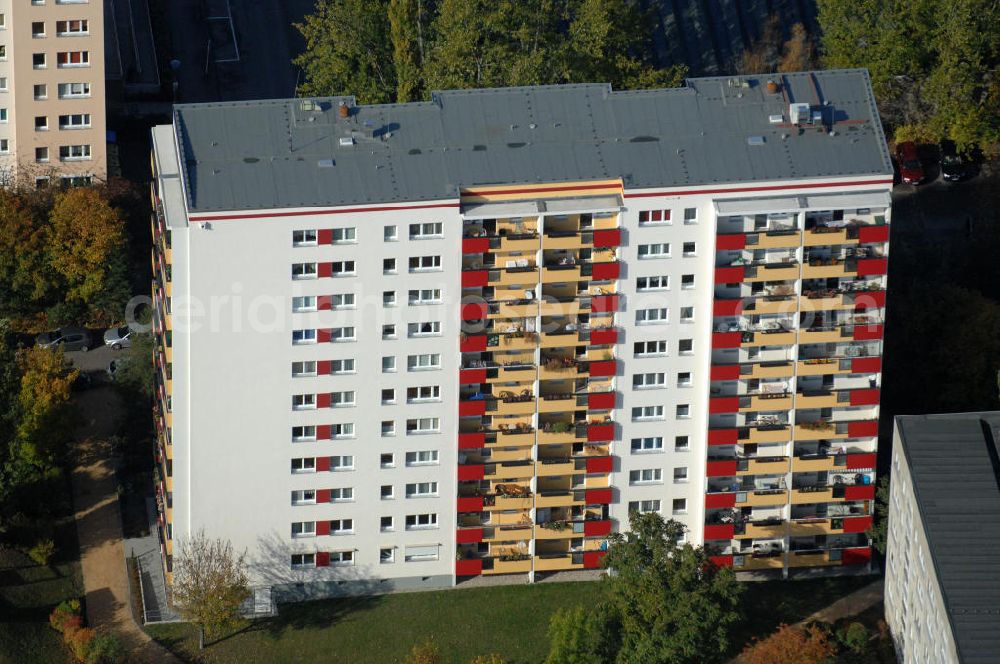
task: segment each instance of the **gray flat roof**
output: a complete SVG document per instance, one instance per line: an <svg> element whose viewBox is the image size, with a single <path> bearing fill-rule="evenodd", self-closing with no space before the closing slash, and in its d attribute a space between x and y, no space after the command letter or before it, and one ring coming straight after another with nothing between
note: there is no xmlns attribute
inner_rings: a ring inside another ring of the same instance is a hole
<svg viewBox="0 0 1000 664"><path fill-rule="evenodd" d="M768 93L766 77L690 78L685 87L644 91L613 91L606 83L435 92L430 102L359 106L349 97L175 105L173 122L179 134L189 209L193 212L331 206L454 199L462 187L532 183L550 183L621 178L628 189L850 176L891 175L892 168L866 70L835 70L775 75L781 91ZM809 103L823 123L801 128L790 124L789 103ZM349 118L341 118L337 107L342 101L352 107Z"/></svg>
<svg viewBox="0 0 1000 664"><path fill-rule="evenodd" d="M967 664L996 662L1000 648L1000 461L998 455L1000 436L1000 412L917 416L899 416L896 420L904 454L910 468L913 490L922 519L945 606L952 626L960 659Z"/></svg>

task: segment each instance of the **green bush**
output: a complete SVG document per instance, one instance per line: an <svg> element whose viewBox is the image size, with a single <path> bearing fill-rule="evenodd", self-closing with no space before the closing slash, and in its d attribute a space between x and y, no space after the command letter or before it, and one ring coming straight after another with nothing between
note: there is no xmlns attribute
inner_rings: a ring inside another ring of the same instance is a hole
<svg viewBox="0 0 1000 664"><path fill-rule="evenodd" d="M863 653L867 648L870 636L866 627L862 624L858 622L852 622L845 631L841 639L845 646L856 653Z"/></svg>
<svg viewBox="0 0 1000 664"><path fill-rule="evenodd" d="M65 600L55 607L49 617L50 625L62 634L68 626L82 627L81 605L80 601L76 599Z"/></svg>
<svg viewBox="0 0 1000 664"><path fill-rule="evenodd" d="M85 661L88 664L119 664L125 660L125 651L119 639L114 634L103 632L97 634L90 642Z"/></svg>
<svg viewBox="0 0 1000 664"><path fill-rule="evenodd" d="M44 538L37 541L26 553L32 561L41 566L47 566L53 557L56 549L54 541L49 538Z"/></svg>

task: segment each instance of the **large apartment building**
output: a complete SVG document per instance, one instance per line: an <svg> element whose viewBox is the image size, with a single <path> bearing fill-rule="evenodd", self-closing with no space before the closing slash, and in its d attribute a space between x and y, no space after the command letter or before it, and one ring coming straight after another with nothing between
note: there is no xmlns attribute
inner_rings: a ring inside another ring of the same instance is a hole
<svg viewBox="0 0 1000 664"><path fill-rule="evenodd" d="M956 414L899 416L895 419L886 546L885 613L900 662L985 664L996 661L1000 642L1000 614L996 611L1000 596L1000 555L991 546L1000 540L1000 411Z"/></svg>
<svg viewBox="0 0 1000 664"><path fill-rule="evenodd" d="M695 78L679 89L620 92L601 84L439 92L423 103L359 107L352 98L301 99L176 106L173 124L153 128L153 220L160 447L158 492L167 575L179 540L201 529L249 550L255 582L288 597L445 586L478 575L528 575L599 568L609 532L627 529L632 511L653 511L686 524L688 541L713 547L716 562L752 575L778 575L866 569L875 461L892 169L866 72L853 70L745 78Z"/></svg>
<svg viewBox="0 0 1000 664"><path fill-rule="evenodd" d="M79 185L107 176L104 56L103 3L98 0L0 0L0 184L43 185L56 179Z"/></svg>

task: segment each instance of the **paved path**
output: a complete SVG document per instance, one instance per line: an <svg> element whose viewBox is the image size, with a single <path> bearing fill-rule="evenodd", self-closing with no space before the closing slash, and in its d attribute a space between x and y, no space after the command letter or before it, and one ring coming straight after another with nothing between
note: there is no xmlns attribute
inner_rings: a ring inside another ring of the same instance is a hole
<svg viewBox="0 0 1000 664"><path fill-rule="evenodd" d="M77 465L72 472L72 484L86 600L87 620L91 626L106 628L118 634L131 654L129 661L141 664L179 664L179 660L155 642L138 627L131 615L122 541L121 521L117 495L117 481L108 460L110 450L104 441L113 429L114 417L118 407L116 397L110 388L99 388L82 393L76 398L85 419L76 441Z"/></svg>
<svg viewBox="0 0 1000 664"><path fill-rule="evenodd" d="M839 620L859 614L863 612L882 601L884 590L884 580L880 578L870 584L836 601L827 607L814 613L796 625L801 627L811 622L833 623Z"/></svg>

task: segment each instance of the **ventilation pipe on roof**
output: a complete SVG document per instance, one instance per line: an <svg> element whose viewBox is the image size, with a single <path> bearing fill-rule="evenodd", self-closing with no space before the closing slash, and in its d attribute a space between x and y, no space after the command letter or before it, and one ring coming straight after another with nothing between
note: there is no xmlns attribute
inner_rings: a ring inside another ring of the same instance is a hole
<svg viewBox="0 0 1000 664"><path fill-rule="evenodd" d="M348 118L350 114L350 110L345 101L341 101L338 106L338 116L341 118Z"/></svg>
<svg viewBox="0 0 1000 664"><path fill-rule="evenodd" d="M769 79L766 83L766 89L768 93L773 94L777 94L780 89L779 84L775 81Z"/></svg>

